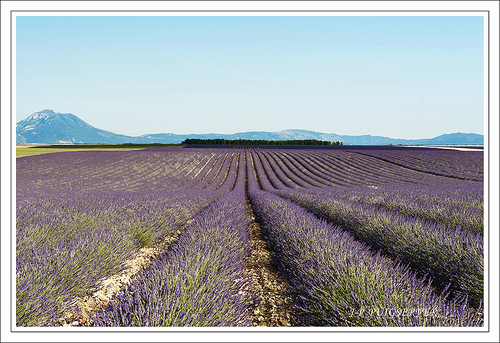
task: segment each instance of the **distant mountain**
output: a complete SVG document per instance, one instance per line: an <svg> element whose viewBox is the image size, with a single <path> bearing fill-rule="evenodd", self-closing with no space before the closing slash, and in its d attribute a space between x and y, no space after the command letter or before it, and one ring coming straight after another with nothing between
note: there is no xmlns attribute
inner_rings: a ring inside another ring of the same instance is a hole
<svg viewBox="0 0 500 343"><path fill-rule="evenodd" d="M462 145L467 145L484 144L484 136L482 135L471 133L465 133L457 132L459 133L445 134L441 135L437 137L427 140L429 142L422 144L437 145L447 145L451 144Z"/></svg>
<svg viewBox="0 0 500 343"><path fill-rule="evenodd" d="M129 137L98 129L88 124L71 113L58 113L51 110L47 109L42 111L34 113L27 118L17 123L16 128L16 143L37 143L60 144L91 143L97 143L116 144L129 142Z"/></svg>
<svg viewBox="0 0 500 343"><path fill-rule="evenodd" d="M177 135L169 133L167 134L155 134L143 135L139 137L141 141L148 140L148 142L152 142L179 143L188 138L211 139L215 138L234 139L263 140L283 140L304 139L331 140L339 141L341 136L333 134L328 134L304 130L294 129L292 130L285 130L277 132L254 131L248 132L242 132L231 134L217 134L213 133L207 134L195 134Z"/></svg>
<svg viewBox="0 0 500 343"><path fill-rule="evenodd" d="M275 132L256 131L231 134L174 134L170 133L148 134L135 137L117 134L96 128L88 124L71 113L58 113L48 109L34 113L27 118L17 123L16 128L16 143L75 144L79 143L104 144L145 143L179 143L188 138L198 138L202 139L217 138L232 139L275 140L312 139L331 141L341 141L345 145L386 145L390 144L419 145L447 145L451 144L464 145L484 144L484 136L472 133L458 133L446 134L430 139L397 139L380 136L363 135L359 136L341 135L333 133L325 133L296 129L292 129Z"/></svg>

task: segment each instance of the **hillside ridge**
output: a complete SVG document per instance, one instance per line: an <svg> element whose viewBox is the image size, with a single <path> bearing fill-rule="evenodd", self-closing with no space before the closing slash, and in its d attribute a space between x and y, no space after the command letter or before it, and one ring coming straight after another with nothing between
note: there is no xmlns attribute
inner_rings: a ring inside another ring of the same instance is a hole
<svg viewBox="0 0 500 343"><path fill-rule="evenodd" d="M130 136L114 133L110 131L99 129L87 123L72 113L61 113L46 109L32 114L27 118L18 122L16 126L16 144L36 143L53 144L78 144L85 143L92 144L157 143L180 143L186 139L194 138L205 139L221 138L231 140L243 139L254 140L301 140L310 139L330 141L339 141L346 145L387 145L391 144L418 145L475 145L484 144L484 136L479 134L458 132L454 133L448 133L429 139L405 139L366 135L342 135L334 133L326 133L300 129L289 129L271 132L265 131L256 131L240 132L232 134L219 134L215 133L203 134L183 134L165 133L145 134L138 136Z"/></svg>

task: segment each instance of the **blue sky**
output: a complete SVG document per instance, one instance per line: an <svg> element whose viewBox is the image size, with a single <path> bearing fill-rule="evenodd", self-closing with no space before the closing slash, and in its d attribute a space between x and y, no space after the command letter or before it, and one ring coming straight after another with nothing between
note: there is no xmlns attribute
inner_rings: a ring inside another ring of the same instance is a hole
<svg viewBox="0 0 500 343"><path fill-rule="evenodd" d="M73 113L95 127L127 135L154 133L231 133L245 131L275 131L294 128L341 134L368 134L402 138L430 138L444 133L461 132L484 133L484 73L483 18L479 16L194 16L116 17L16 16L16 122L44 108Z"/></svg>

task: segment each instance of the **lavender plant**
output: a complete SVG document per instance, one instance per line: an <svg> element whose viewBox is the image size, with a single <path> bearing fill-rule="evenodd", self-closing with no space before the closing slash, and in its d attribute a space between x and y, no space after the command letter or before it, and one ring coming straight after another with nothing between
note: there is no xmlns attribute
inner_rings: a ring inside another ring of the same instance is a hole
<svg viewBox="0 0 500 343"><path fill-rule="evenodd" d="M137 254L140 248L151 246L193 217L221 195L197 191L200 193L171 194L163 192L134 192L92 193L76 196L66 194L41 196L37 195L30 197L26 195L18 201L16 244L17 326L58 325L57 319L72 307L75 298L91 294L98 286L101 279L116 273L123 269L123 262ZM47 310L45 304L51 304L52 311Z"/></svg>
<svg viewBox="0 0 500 343"><path fill-rule="evenodd" d="M90 294L99 287L101 280L123 269L123 262L134 257L140 248L151 246L162 239L176 228L195 216L228 190L214 191L193 190L169 191L167 186L150 189L163 183L166 175L173 175L171 182L179 180L176 176L188 175L188 170L179 170L184 162L201 163L206 155L198 151L179 154L177 149L172 151L132 152L105 152L61 153L23 158L17 164L16 281L16 325L21 326L43 326L58 325L58 318L75 306L75 297L83 297Z"/></svg>
<svg viewBox="0 0 500 343"><path fill-rule="evenodd" d="M75 304L75 298L91 294L100 284L100 280L123 269L123 262L135 256L140 248L153 245L189 219L197 218L172 251L130 288L133 294L122 293L116 306L96 317L97 325L173 325L178 326L249 325L243 298L235 289L247 286L240 263L248 248L244 207L245 174L269 221L269 240L275 247L275 259L297 290L296 300L301 310L319 314L313 320L303 319L304 325L413 325L476 326L481 320L458 298L445 302L444 296L432 298L429 282L418 278L407 268L395 265L386 258L366 252L367 248L339 229L312 219L295 223L289 216L310 217L311 213L301 212L287 202L256 191L260 188L288 198L350 231L353 236L399 261L410 264L411 270L432 276L434 284L455 294L465 294L478 308L482 297L482 211L482 152L471 153L391 148L359 149L345 147L341 149L193 149L156 148L139 151L117 151L67 152L19 158L17 162L16 281L16 323L20 326L39 326L58 325L58 318ZM424 309L422 313L402 316L398 311L404 308ZM327 240L323 234L334 232L339 241ZM300 225L315 228L322 235L303 230ZM335 267L336 272L320 268L321 263ZM196 216L220 198L225 197L200 216ZM306 255L302 250L323 241ZM438 316L426 315L435 304ZM393 291L397 296L384 298L382 294ZM301 279L308 280L307 287L299 285ZM341 256L332 266L331 256ZM193 311L196 307L204 309L199 315ZM399 300L413 305L405 308ZM225 263L214 269L219 260ZM404 292L415 292L411 298ZM384 280L378 289L375 283ZM293 250L298 257L289 256Z"/></svg>
<svg viewBox="0 0 500 343"><path fill-rule="evenodd" d="M329 196L355 201L380 207L405 215L439 223L443 223L455 227L459 227L474 233L483 233L484 227L484 207L483 184L478 182L472 183L465 183L461 182L453 185L438 186L388 187L374 189L366 188L355 188L340 190L332 190L328 191Z"/></svg>
<svg viewBox="0 0 500 343"><path fill-rule="evenodd" d="M92 318L96 326L251 326L250 315L247 304L251 296L245 294L249 288L249 278L245 271L245 260L250 250L248 229L249 221L246 211L246 203L244 193L239 188L213 204L190 224L174 246L158 258L154 265L140 274L117 298L108 308Z"/></svg>
<svg viewBox="0 0 500 343"><path fill-rule="evenodd" d="M469 151L439 150L427 149L422 149L386 150L376 150L360 152L362 154L375 157L381 160L412 169L435 175L445 176L464 180L483 181L484 176L483 169L483 151Z"/></svg>
<svg viewBox="0 0 500 343"><path fill-rule="evenodd" d="M468 296L470 302L475 306L480 306L483 298L483 274L484 266L483 237L479 234L472 234L459 228L449 227L443 224L429 222L365 205L325 196L286 191L282 191L278 194L294 201L310 211L334 224L346 229L356 238L377 250L381 250L385 254L408 264L423 275L428 274L433 278L434 285L444 289L449 283L451 292Z"/></svg>
<svg viewBox="0 0 500 343"><path fill-rule="evenodd" d="M255 213L261 225L265 237L271 245L272 258L279 271L287 277L292 294L295 300L299 324L306 326L482 326L482 318L481 314L468 308L464 300L457 298L447 301L446 294L438 296L427 280L418 278L407 268L370 251L367 246L357 242L348 233L317 218L300 207L269 193L251 187L249 191L250 199Z"/></svg>

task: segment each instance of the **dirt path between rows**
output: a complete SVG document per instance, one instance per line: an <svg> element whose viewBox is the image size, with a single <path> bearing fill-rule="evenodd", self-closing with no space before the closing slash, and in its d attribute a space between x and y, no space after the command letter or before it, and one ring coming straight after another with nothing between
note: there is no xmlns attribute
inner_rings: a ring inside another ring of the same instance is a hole
<svg viewBox="0 0 500 343"><path fill-rule="evenodd" d="M247 271L251 278L251 289L246 290L255 294L257 304L249 304L253 326L265 327L290 326L294 325L293 306L291 297L286 294L286 281L280 277L271 264L267 243L263 240L259 224L255 221L255 217L246 191L247 211L251 223L249 227L251 250L251 254L246 260ZM175 230L162 241L151 248L142 248L136 257L125 262L126 267L122 272L102 280L102 286L90 296L76 299L76 311L67 313L64 317L59 319L61 326L68 327L88 326L92 324L91 317L101 310L106 308L121 290L142 270L150 266L157 257L168 249L178 238L181 233L191 221L188 221L185 225ZM246 174L246 157L245 160L245 178Z"/></svg>
<svg viewBox="0 0 500 343"><path fill-rule="evenodd" d="M252 290L256 296L258 304L253 308L252 315L252 325L261 327L294 326L293 313L293 303L291 297L286 294L286 281L280 277L271 264L269 251L266 242L262 237L260 226L255 220L255 216L248 198L248 192L245 190L247 201L247 211L251 223L249 227L251 244L251 255L246 262L249 275L251 276L253 289ZM245 157L245 172L247 162ZM248 181L246 178L246 186Z"/></svg>
<svg viewBox="0 0 500 343"><path fill-rule="evenodd" d="M253 309L252 316L252 325L263 327L288 326L293 326L292 306L293 307L292 299L286 295L286 283L276 272L270 263L270 254L267 248L267 244L262 238L259 224L255 222L255 217L248 202L248 208L249 216L253 223L249 226L252 252L247 262L247 267L253 283L253 290L258 300L257 306Z"/></svg>
<svg viewBox="0 0 500 343"><path fill-rule="evenodd" d="M154 246L149 248L142 248L139 253L135 258L125 262L126 267L121 273L114 275L102 280L102 287L91 295L84 298L77 298L76 303L77 311L67 313L64 317L59 319L61 326L67 327L82 326L87 326L92 324L90 315L94 315L103 308L106 308L109 303L140 271L148 267L157 257L168 249L172 243L176 241L181 233L191 221L190 219L186 224L178 228L160 242Z"/></svg>
<svg viewBox="0 0 500 343"><path fill-rule="evenodd" d="M249 227L251 246L251 255L247 260L247 270L251 278L252 283L250 291L254 293L257 299L257 304L249 304L251 312L252 326L257 327L293 326L292 305L291 297L285 295L286 289L286 283L276 272L270 263L270 255L266 243L262 238L259 224L255 222L255 216L247 199L247 207L249 218L252 222ZM76 303L77 311L67 313L60 321L62 327L73 327L88 326L92 324L91 316L107 306L124 287L142 270L150 266L157 257L168 249L177 239L186 226L182 226L152 248L142 248L135 258L126 262L126 267L121 273L108 277L102 281L102 287L91 295L84 298L77 298Z"/></svg>

